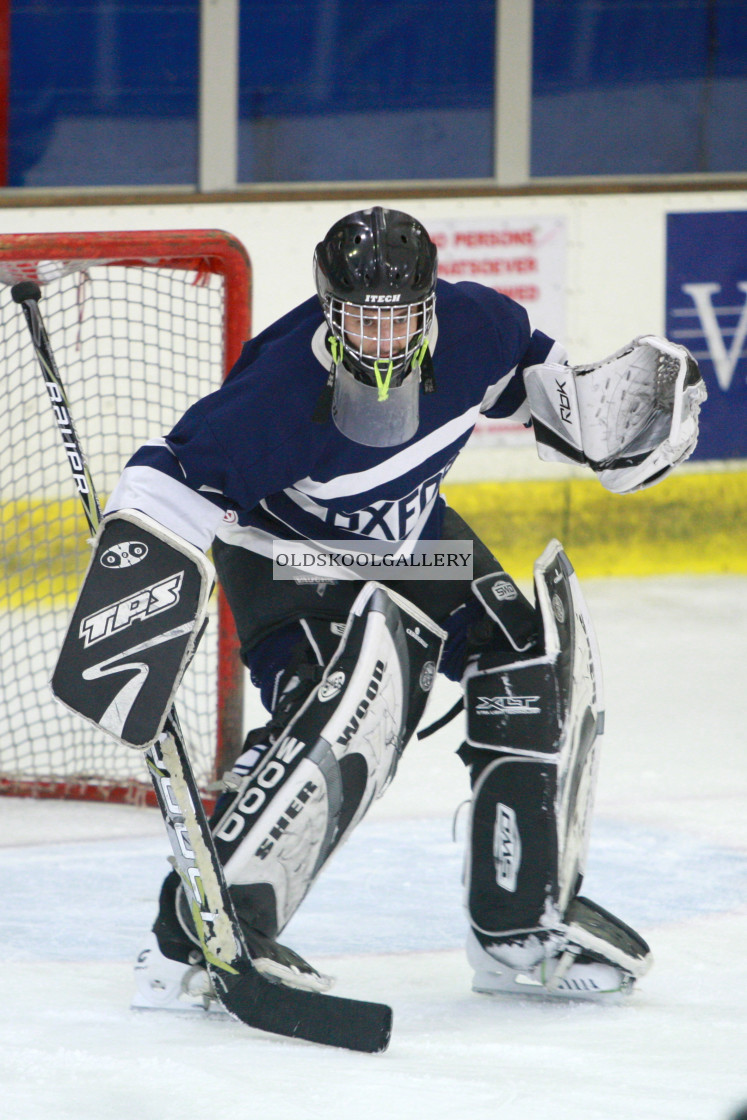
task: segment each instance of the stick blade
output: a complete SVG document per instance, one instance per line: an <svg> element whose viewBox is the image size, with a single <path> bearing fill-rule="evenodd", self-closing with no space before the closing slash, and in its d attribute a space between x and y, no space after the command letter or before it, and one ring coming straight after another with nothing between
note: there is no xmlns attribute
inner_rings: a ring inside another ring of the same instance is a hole
<svg viewBox="0 0 747 1120"><path fill-rule="evenodd" d="M265 977L251 967L237 976L211 969L211 974L220 1003L237 1019L249 1026L280 1035L366 1053L379 1053L387 1048L392 1032L392 1010L387 1005L338 997L292 987Z"/></svg>

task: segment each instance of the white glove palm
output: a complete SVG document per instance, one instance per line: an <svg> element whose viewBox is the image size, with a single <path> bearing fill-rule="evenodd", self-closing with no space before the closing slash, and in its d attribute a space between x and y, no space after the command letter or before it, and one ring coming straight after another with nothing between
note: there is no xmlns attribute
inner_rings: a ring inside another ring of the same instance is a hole
<svg viewBox="0 0 747 1120"><path fill-rule="evenodd" d="M627 346L595 364L572 367L548 364L529 367L525 372L525 384L535 428L540 459L587 463L597 474L603 486L616 493L628 493L654 484L693 452L697 442L699 409L707 394L696 362L686 348L649 334L635 339Z"/></svg>

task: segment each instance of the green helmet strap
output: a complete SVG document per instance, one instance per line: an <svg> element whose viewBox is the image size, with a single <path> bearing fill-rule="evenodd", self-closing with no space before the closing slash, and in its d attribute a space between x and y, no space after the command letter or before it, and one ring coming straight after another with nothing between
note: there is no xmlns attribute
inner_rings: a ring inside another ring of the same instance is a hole
<svg viewBox="0 0 747 1120"><path fill-rule="evenodd" d="M379 402L388 400L389 389L393 371L393 361L389 360L385 373L383 378L378 366L387 364L377 360L374 364L374 369L378 391L378 398Z"/></svg>

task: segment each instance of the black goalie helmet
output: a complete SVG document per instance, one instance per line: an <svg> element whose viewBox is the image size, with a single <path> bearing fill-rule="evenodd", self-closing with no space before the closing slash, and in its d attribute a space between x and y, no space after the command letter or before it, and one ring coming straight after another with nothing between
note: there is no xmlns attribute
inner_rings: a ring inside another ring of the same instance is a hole
<svg viewBox="0 0 747 1120"><path fill-rule="evenodd" d="M376 446L405 442L417 429L420 373L427 350L427 341L433 320L437 271L437 250L421 223L404 212L377 207L349 214L336 223L317 247L314 262L316 288L330 332L330 347L336 368L332 414L339 429L358 442Z"/></svg>

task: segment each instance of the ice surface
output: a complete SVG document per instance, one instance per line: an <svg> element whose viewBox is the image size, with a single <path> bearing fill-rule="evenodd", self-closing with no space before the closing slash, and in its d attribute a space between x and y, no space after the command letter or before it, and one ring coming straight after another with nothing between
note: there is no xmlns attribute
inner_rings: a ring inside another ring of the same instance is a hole
<svg viewBox="0 0 747 1120"><path fill-rule="evenodd" d="M747 717L747 578L671 578L664 580L603 581L584 584L599 638L605 670L607 721L585 893L635 926L651 942L656 964L627 1004L613 1007L473 995L465 953L460 878L466 815L453 815L469 794L466 773L453 753L461 732L458 720L428 740L408 746L397 780L326 869L284 939L337 978L337 993L391 1002L396 1019L391 1047L383 1056L356 1055L263 1035L231 1021L130 1011L131 963L151 920L169 849L157 810L0 799L0 876L5 904L0 922L3 974L0 1026L0 1119L10 1120L193 1120L221 1116L262 1120L382 1120L728 1120L747 1099L747 762L744 740ZM442 684L428 713L435 718L451 704L455 688Z"/></svg>

